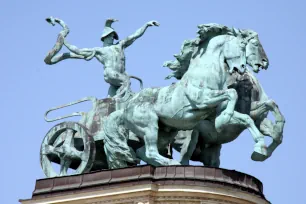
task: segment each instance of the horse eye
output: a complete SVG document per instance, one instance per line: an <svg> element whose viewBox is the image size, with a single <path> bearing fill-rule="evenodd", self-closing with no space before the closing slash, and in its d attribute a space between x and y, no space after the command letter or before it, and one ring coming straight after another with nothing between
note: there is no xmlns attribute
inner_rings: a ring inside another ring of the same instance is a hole
<svg viewBox="0 0 306 204"><path fill-rule="evenodd" d="M258 46L259 44L260 43L256 40L254 39L251 41L253 45Z"/></svg>
<svg viewBox="0 0 306 204"><path fill-rule="evenodd" d="M242 41L240 43L241 48L242 47L246 47L246 42Z"/></svg>

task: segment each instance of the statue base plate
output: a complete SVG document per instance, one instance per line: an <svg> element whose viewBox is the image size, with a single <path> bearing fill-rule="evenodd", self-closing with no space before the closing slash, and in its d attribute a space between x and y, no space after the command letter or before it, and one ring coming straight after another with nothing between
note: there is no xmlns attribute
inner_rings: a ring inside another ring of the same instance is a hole
<svg viewBox="0 0 306 204"><path fill-rule="evenodd" d="M100 204L104 203L115 204L177 204L181 203L194 204L266 204L271 203L264 198L262 183L254 177L237 171L217 168L211 168L200 166L178 166L156 167L146 165L127 168L111 170L105 170L79 175L41 179L36 181L36 185L31 199L23 200L19 200L23 204L45 203L90 204Z"/></svg>

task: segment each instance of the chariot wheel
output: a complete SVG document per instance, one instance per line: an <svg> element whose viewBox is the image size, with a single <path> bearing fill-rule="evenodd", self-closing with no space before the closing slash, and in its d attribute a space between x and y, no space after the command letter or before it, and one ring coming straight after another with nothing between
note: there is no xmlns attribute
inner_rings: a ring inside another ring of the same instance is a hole
<svg viewBox="0 0 306 204"><path fill-rule="evenodd" d="M78 174L89 172L93 164L95 157L95 143L93 137L88 133L87 128L80 124L76 122L64 122L53 126L46 135L42 143L40 151L40 158L41 166L44 172L47 177L52 177L69 175ZM56 163L60 165L59 174L51 163ZM74 172L68 172L68 169L74 170Z"/></svg>

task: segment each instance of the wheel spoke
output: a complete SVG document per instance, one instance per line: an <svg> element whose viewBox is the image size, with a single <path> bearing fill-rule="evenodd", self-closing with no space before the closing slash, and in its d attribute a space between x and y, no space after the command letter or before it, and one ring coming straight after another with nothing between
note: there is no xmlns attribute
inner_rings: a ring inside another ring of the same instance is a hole
<svg viewBox="0 0 306 204"><path fill-rule="evenodd" d="M55 153L61 155L65 153L65 151L63 147L64 146L59 146L61 147L55 147L54 150Z"/></svg>
<svg viewBox="0 0 306 204"><path fill-rule="evenodd" d="M56 154L57 156L57 152L55 151L53 146L49 145L47 145L47 144L43 146L42 150L42 154L46 155L51 154Z"/></svg>
<svg viewBox="0 0 306 204"><path fill-rule="evenodd" d="M60 160L60 176L64 176L67 175L68 168L69 168L72 161L69 159L61 157Z"/></svg>
<svg viewBox="0 0 306 204"><path fill-rule="evenodd" d="M73 147L70 147L69 152L69 156L72 158L77 159L84 160L84 156L82 151L80 151Z"/></svg>
<svg viewBox="0 0 306 204"><path fill-rule="evenodd" d="M65 132L63 133L57 137L57 138L53 144L54 147L58 147L62 145L65 140L66 134Z"/></svg>
<svg viewBox="0 0 306 204"><path fill-rule="evenodd" d="M64 143L64 145L67 145L73 147L74 145L74 136L73 138L74 134L74 131L71 129L67 129L66 135Z"/></svg>

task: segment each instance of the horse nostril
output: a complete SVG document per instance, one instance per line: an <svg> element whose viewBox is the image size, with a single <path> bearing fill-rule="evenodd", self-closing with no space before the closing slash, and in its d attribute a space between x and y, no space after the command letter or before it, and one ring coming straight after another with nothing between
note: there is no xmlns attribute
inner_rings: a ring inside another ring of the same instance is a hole
<svg viewBox="0 0 306 204"><path fill-rule="evenodd" d="M243 64L242 63L241 68L245 68L245 65Z"/></svg>

